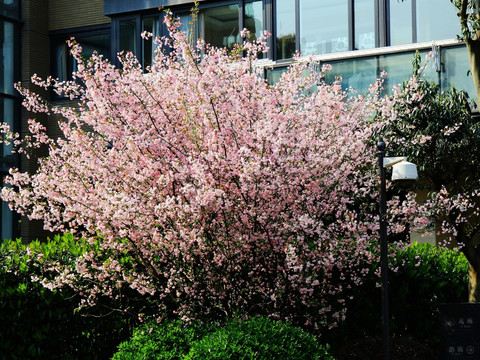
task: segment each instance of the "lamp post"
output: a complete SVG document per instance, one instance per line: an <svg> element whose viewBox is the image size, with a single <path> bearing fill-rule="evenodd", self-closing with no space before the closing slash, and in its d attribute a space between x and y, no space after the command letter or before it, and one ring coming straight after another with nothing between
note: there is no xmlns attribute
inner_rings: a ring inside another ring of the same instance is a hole
<svg viewBox="0 0 480 360"><path fill-rule="evenodd" d="M386 157L386 146L382 139L377 145L378 153L378 161L380 181L380 199L379 203L380 225L379 231L381 258L380 256L381 268L382 300L382 337L384 360L390 360L389 329L389 312L388 289L388 245L387 241L386 198L386 168L393 167L392 181L405 181L409 182L418 178L417 168L415 164L406 161L406 157Z"/></svg>
<svg viewBox="0 0 480 360"><path fill-rule="evenodd" d="M384 166L384 162L386 145L382 140L378 144L378 154L380 183L380 203L379 207L380 215L380 230L379 228L380 241L381 259L380 257L381 267L382 301L382 339L384 360L390 360L389 339L389 314L388 291L388 274L387 233L386 210L386 181L385 176L386 170Z"/></svg>

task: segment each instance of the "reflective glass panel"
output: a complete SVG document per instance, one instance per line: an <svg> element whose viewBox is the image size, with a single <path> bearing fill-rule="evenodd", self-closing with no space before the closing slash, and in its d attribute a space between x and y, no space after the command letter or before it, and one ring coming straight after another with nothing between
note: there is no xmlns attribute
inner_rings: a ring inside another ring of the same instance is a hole
<svg viewBox="0 0 480 360"><path fill-rule="evenodd" d="M220 6L206 9L200 12L199 17L199 37L203 38L206 42L213 46L220 47L226 47L230 49L239 41L239 10L238 5L234 5Z"/></svg>
<svg viewBox="0 0 480 360"><path fill-rule="evenodd" d="M20 14L19 13L19 5L20 1L18 0L0 0L0 15L13 18L19 18Z"/></svg>
<svg viewBox="0 0 480 360"><path fill-rule="evenodd" d="M412 28L413 24L412 19L412 0L405 0L401 1L397 0L390 0L389 5L389 25L390 41L390 45L396 45L407 44L412 43L413 39L412 34Z"/></svg>
<svg viewBox="0 0 480 360"><path fill-rule="evenodd" d="M346 51L348 50L348 0L300 0L300 49L303 55L328 53Z"/></svg>
<svg viewBox="0 0 480 360"><path fill-rule="evenodd" d="M77 42L82 46L82 53L84 57L89 58L93 53L95 51L107 57L109 56L110 48L110 35L106 33L105 34L91 35L80 35L76 37Z"/></svg>
<svg viewBox="0 0 480 360"><path fill-rule="evenodd" d="M339 75L342 79L342 89L346 90L350 88L360 93L366 93L371 85L377 78L377 59L374 57L368 57L364 58L359 58L337 61L331 62L332 67L332 71L326 73L326 77L325 80L330 83L334 82Z"/></svg>
<svg viewBox="0 0 480 360"><path fill-rule="evenodd" d="M268 84L273 85L278 82L282 75L288 68L287 66L284 67L268 68L266 72L267 76L267 80Z"/></svg>
<svg viewBox="0 0 480 360"><path fill-rule="evenodd" d="M3 61L0 61L0 92L11 94L15 94L14 85L14 24L10 22L0 20L0 59Z"/></svg>
<svg viewBox="0 0 480 360"><path fill-rule="evenodd" d="M458 9L452 4L450 0L416 0L417 16L417 42L446 39L456 38L456 36L461 34L459 20L457 16Z"/></svg>
<svg viewBox="0 0 480 360"><path fill-rule="evenodd" d="M468 52L465 46L456 47L442 48L441 51L442 63L444 67L441 76L441 85L444 90L449 88L452 84L457 88L466 90L472 99L476 98L475 88L473 82L472 77L467 75L469 68Z"/></svg>
<svg viewBox="0 0 480 360"><path fill-rule="evenodd" d="M256 39L261 36L264 30L263 23L263 8L262 1L254 1L256 2L245 3L245 28L247 28Z"/></svg>
<svg viewBox="0 0 480 360"><path fill-rule="evenodd" d="M13 213L10 209L7 202L3 201L2 200L1 213L1 222L2 220L1 229L1 235L2 239L12 239L13 237Z"/></svg>
<svg viewBox="0 0 480 360"><path fill-rule="evenodd" d="M275 16L276 25L277 59L286 59L291 58L294 56L296 48L295 19L295 0L277 0L276 5L276 18Z"/></svg>
<svg viewBox="0 0 480 360"><path fill-rule="evenodd" d="M137 55L137 40L136 19L128 19L126 20L121 20L120 23L119 47L119 51L128 51L132 52Z"/></svg>
<svg viewBox="0 0 480 360"><path fill-rule="evenodd" d="M61 80L67 80L71 79L72 72L77 71L77 65L75 60L70 54L70 49L66 43L67 38L58 38L54 44L54 50L55 52L53 60L54 64L53 65L54 73L53 75ZM85 58L90 58L94 51L105 56L105 58L108 58L110 54L110 36L108 32L103 34L88 35L86 34L74 36L76 41L82 46L82 53Z"/></svg>
<svg viewBox="0 0 480 360"><path fill-rule="evenodd" d="M159 34L159 22L157 17L149 17L142 20L142 32L145 31L149 33L153 34L153 36L147 39L143 39L143 43L142 50L143 54L142 58L143 62L142 66L144 68L151 65L152 63L155 51L154 44L154 40Z"/></svg>
<svg viewBox="0 0 480 360"><path fill-rule="evenodd" d="M414 55L413 51L412 52L397 54L379 56L378 72L385 71L387 74L387 78L385 79L384 86L386 92L391 93L393 86L400 84L405 80L411 77L413 70L412 62ZM429 63L423 72L425 79L439 83L439 78L438 73L433 68L432 63ZM422 60L422 64L424 63L427 52L425 51L420 52Z"/></svg>
<svg viewBox="0 0 480 360"><path fill-rule="evenodd" d="M2 202L0 210L1 220L1 239L11 239L13 235L13 212L10 210L7 202ZM0 97L0 119L6 123L10 125L11 129L14 130L15 102L13 99L9 99ZM12 154L13 145L8 145L2 144L1 148L2 156L7 156ZM9 165L3 165L1 170L6 171ZM7 185L2 182L2 187Z"/></svg>
<svg viewBox="0 0 480 360"><path fill-rule="evenodd" d="M180 30L186 33L189 38L193 36L195 33L195 29L194 27L195 25L192 20L192 16L189 14L179 14L178 17L179 18L181 23L180 28ZM197 39L191 39L190 40L194 41Z"/></svg>
<svg viewBox="0 0 480 360"><path fill-rule="evenodd" d="M2 122L8 124L12 130L15 130L14 125L14 118L15 114L14 109L15 103L13 99L5 98L0 97L0 114L2 117ZM12 144L8 145L2 143L2 150L1 156L6 156L12 154L13 146Z"/></svg>
<svg viewBox="0 0 480 360"><path fill-rule="evenodd" d="M355 0L354 5L354 13L355 19L354 24L355 28L354 29L355 38L354 49L366 49L375 47L375 0Z"/></svg>

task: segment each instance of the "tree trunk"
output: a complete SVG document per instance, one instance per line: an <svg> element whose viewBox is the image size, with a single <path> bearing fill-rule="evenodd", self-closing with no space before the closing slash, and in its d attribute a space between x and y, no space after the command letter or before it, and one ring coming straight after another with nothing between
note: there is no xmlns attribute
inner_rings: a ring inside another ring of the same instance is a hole
<svg viewBox="0 0 480 360"><path fill-rule="evenodd" d="M469 263L469 282L468 286L469 296L468 302L480 302L480 268L477 263L472 266L472 263Z"/></svg>
<svg viewBox="0 0 480 360"><path fill-rule="evenodd" d="M476 92L477 102L477 106L480 106L479 102L480 102L480 39L470 40L466 40L466 44L469 56L470 71L474 84Z"/></svg>
<svg viewBox="0 0 480 360"><path fill-rule="evenodd" d="M456 239L458 244L463 244L462 251L466 258L469 264L468 285L468 302L480 302L480 246L476 246L474 243L474 235L476 231L467 235L465 227L465 224L460 224L457 230L457 235Z"/></svg>

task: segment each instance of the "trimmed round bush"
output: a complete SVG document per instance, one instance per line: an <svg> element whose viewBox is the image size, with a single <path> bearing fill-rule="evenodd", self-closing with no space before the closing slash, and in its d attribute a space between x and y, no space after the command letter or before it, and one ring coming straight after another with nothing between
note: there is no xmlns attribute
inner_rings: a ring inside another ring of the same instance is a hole
<svg viewBox="0 0 480 360"><path fill-rule="evenodd" d="M275 359L292 360L310 360L324 359L333 360L326 349L319 344L314 336L290 324L272 320L263 317L259 317L243 322L231 322L224 327L194 343L185 359L191 360L236 359L267 360Z"/></svg>
<svg viewBox="0 0 480 360"><path fill-rule="evenodd" d="M160 360L187 360L199 359L203 360L224 359L242 359L269 360L274 359L291 360L333 360L326 349L319 344L314 336L290 324L271 320L264 317L258 317L243 322L234 320L219 328L212 324L206 324L193 323L186 325L181 320L159 323L148 323L135 330L131 339L121 344L118 351L111 360L139 360L143 359Z"/></svg>

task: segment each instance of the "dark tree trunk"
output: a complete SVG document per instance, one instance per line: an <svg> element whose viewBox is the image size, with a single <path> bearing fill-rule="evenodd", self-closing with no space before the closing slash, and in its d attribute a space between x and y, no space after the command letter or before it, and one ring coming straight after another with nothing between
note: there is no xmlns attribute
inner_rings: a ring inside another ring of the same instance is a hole
<svg viewBox="0 0 480 360"><path fill-rule="evenodd" d="M474 84L476 92L477 99L480 103L480 39L476 39L474 40L466 40L466 44L469 56L470 70L471 74Z"/></svg>

